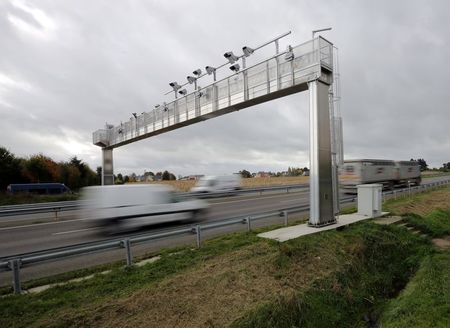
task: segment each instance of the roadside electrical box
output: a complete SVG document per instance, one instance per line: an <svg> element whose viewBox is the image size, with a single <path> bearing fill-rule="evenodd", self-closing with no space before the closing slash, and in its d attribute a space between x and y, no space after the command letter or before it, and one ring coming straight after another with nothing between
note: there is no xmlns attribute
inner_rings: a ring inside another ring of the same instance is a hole
<svg viewBox="0 0 450 328"><path fill-rule="evenodd" d="M382 215L382 184L365 184L357 186L358 198L358 214L374 218Z"/></svg>

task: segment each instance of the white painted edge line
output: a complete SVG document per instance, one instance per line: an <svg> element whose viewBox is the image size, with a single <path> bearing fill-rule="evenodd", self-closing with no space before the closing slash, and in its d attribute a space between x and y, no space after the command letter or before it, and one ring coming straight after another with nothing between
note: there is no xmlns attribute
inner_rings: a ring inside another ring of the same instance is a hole
<svg viewBox="0 0 450 328"><path fill-rule="evenodd" d="M52 235L61 235L74 233L88 231L92 230L96 230L99 228L95 227L90 227L92 228L76 229L78 230L64 231L60 232L52 233Z"/></svg>
<svg viewBox="0 0 450 328"><path fill-rule="evenodd" d="M31 227L41 226L54 224L58 224L71 222L82 221L87 220L85 219L74 219L72 220L67 220L48 222L42 223L38 223L25 225L9 227L0 228L0 231L4 231L17 229Z"/></svg>

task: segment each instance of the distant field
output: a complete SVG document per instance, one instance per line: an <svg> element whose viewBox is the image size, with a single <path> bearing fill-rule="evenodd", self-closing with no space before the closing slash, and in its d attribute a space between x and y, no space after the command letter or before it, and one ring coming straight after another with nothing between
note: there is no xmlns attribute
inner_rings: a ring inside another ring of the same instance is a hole
<svg viewBox="0 0 450 328"><path fill-rule="evenodd" d="M450 175L450 172L431 171L430 171L424 171L420 174L424 177L433 177L442 176L446 176Z"/></svg>
<svg viewBox="0 0 450 328"><path fill-rule="evenodd" d="M242 188L249 188L267 186L285 185L300 184L309 183L309 177L301 176L295 177L277 177L255 178L250 178L242 179ZM188 191L196 184L196 180L192 180L182 181L176 180L174 181L165 181L151 182L151 184L167 184L172 186L176 189L180 191Z"/></svg>

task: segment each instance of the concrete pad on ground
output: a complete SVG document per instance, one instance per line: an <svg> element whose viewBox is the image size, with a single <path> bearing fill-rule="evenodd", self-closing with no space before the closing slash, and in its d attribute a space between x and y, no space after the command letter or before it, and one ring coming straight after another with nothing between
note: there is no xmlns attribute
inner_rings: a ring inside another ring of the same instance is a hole
<svg viewBox="0 0 450 328"><path fill-rule="evenodd" d="M264 238L273 239L282 242L292 239L311 234L318 233L324 231L331 230L354 223L364 220L371 219L371 217L355 213L354 214L342 215L338 216L338 222L334 224L321 227L312 227L307 224L303 224L279 229L259 234L257 236ZM389 214L388 212L382 212L382 216Z"/></svg>
<svg viewBox="0 0 450 328"><path fill-rule="evenodd" d="M396 223L401 221L404 219L400 216L391 216L387 217L382 217L374 219L374 223L382 225L388 225Z"/></svg>

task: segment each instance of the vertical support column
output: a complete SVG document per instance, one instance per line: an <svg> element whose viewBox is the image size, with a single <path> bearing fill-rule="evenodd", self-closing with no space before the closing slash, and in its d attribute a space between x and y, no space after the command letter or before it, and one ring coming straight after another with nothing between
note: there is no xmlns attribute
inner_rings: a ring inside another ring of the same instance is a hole
<svg viewBox="0 0 450 328"><path fill-rule="evenodd" d="M199 117L201 114L200 97L199 98L198 93L195 93L194 101L195 107L195 117Z"/></svg>
<svg viewBox="0 0 450 328"><path fill-rule="evenodd" d="M213 112L219 109L218 100L218 88L216 84L215 83L212 87L212 110Z"/></svg>
<svg viewBox="0 0 450 328"><path fill-rule="evenodd" d="M102 148L102 179L102 185L112 185L114 184L113 163L113 150L111 149Z"/></svg>
<svg viewBox="0 0 450 328"><path fill-rule="evenodd" d="M332 165L331 152L330 118L329 105L329 85L317 80L308 83L310 98L310 214L309 225L318 227L336 222L333 209Z"/></svg>
<svg viewBox="0 0 450 328"><path fill-rule="evenodd" d="M244 93L244 101L247 101L249 99L249 95L248 80L248 72L246 71L244 71L243 74Z"/></svg>

